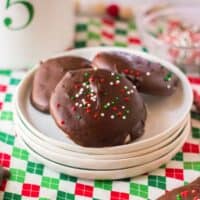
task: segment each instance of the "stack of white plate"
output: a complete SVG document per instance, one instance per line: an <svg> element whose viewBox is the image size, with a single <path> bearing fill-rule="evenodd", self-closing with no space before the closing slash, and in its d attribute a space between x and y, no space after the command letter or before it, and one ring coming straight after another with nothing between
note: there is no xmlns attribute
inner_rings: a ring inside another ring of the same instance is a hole
<svg viewBox="0 0 200 200"><path fill-rule="evenodd" d="M74 143L58 128L50 115L39 112L31 105L30 96L35 68L26 76L19 86L16 95L14 108L15 112L15 124L16 132L32 155L41 162L50 167L60 172L65 173L82 178L91 179L117 179L135 176L151 171L168 162L180 149L186 140L191 128L190 119L190 109L192 104L193 97L191 88L187 79L181 71L171 64L153 56L127 49L110 47L99 47L95 48L87 48L78 50L74 50L57 56L69 55L82 56L91 60L95 54L101 51L122 51L138 55L152 61L159 62L178 76L180 81L177 91L171 97L160 97L144 96L144 100L146 104L148 114L145 128L145 132L143 136L137 140L129 144L119 146L100 148L88 148L80 146Z"/></svg>

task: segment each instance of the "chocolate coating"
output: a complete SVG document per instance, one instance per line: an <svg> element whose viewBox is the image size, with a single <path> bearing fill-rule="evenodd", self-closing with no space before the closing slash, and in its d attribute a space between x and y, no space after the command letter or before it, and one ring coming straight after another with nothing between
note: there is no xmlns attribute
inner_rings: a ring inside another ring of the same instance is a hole
<svg viewBox="0 0 200 200"><path fill-rule="evenodd" d="M195 200L200 199L200 177L191 183L185 186L177 188L173 190L168 192L164 195L157 199L160 200L175 200L179 199L188 200Z"/></svg>
<svg viewBox="0 0 200 200"><path fill-rule="evenodd" d="M172 95L176 88L178 83L178 78L173 74L166 69L162 67L159 63L150 62L141 57L122 52L100 52L94 57L93 61L93 65L98 68L112 71L125 74L127 78L133 82L137 87L138 91L148 94L162 96L167 96Z"/></svg>
<svg viewBox="0 0 200 200"><path fill-rule="evenodd" d="M72 70L74 70L82 68L90 68L91 64L89 60L80 57L70 56L66 56L64 57L54 58L41 63L35 74L33 84L32 92L31 97L31 101L34 107L40 111L48 113L49 111L49 102L52 91L54 90L58 82L60 81L67 71Z"/></svg>
<svg viewBox="0 0 200 200"><path fill-rule="evenodd" d="M9 171L5 170L4 168L0 167L0 187L1 185L3 180L5 180L9 178L10 176L10 175Z"/></svg>
<svg viewBox="0 0 200 200"><path fill-rule="evenodd" d="M146 115L146 110L142 99L137 91L130 81L119 74L113 73L106 70L91 70L80 70L67 72L63 79L59 82L51 96L50 103L50 111L58 126L76 143L83 146L92 147L99 147L119 145L123 144L128 135L131 141L143 134Z"/></svg>

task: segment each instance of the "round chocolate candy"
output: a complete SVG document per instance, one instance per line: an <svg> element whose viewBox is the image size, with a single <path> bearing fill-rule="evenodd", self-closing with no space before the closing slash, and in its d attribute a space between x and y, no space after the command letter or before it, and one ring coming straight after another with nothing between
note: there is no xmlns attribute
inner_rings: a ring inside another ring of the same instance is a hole
<svg viewBox="0 0 200 200"><path fill-rule="evenodd" d="M109 70L123 74L137 87L138 91L148 94L162 96L167 96L172 95L177 87L178 81L177 76L168 70L158 63L151 62L141 57L126 53L122 52L100 52L95 56L93 60L93 64L96 68Z"/></svg>
<svg viewBox="0 0 200 200"><path fill-rule="evenodd" d="M80 57L70 56L66 56L64 57L60 57L51 59L41 63L35 74L33 84L32 92L31 97L31 101L34 107L40 111L48 113L49 111L49 102L52 91L54 90L58 82L60 81L67 71L72 70L76 70L82 68L90 68L91 64L89 60Z"/></svg>
<svg viewBox="0 0 200 200"><path fill-rule="evenodd" d="M132 83L126 78L119 74L105 70L95 70L89 69L87 70L80 70L67 72L63 79L59 82L51 96L50 103L50 111L57 125L76 143L83 146L92 147L101 147L119 145L123 145L128 135L131 141L137 138L143 134L146 117L146 111L143 100Z"/></svg>

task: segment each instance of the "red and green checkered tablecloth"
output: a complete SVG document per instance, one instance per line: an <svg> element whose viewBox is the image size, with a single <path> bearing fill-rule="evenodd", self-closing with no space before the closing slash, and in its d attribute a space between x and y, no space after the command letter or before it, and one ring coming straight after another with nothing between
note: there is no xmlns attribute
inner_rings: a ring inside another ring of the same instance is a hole
<svg viewBox="0 0 200 200"><path fill-rule="evenodd" d="M99 199L104 200L124 200L155 199L166 191L185 184L200 176L200 115L194 109L191 113L192 119L192 131L190 136L182 148L169 163L150 173L145 175L133 178L114 181L109 180L99 181L100 180L91 181L79 179L66 174L61 174L51 170L33 158L20 142L16 136L13 127L13 121L12 102L16 87L28 70L0 70L0 164L11 171L11 178L0 187L0 199L9 200L30 200L34 199L45 200L95 200ZM105 45L128 46L147 51L140 40L136 31L136 27L134 22L128 23L104 19L80 17L77 21L75 43L75 47L79 47ZM190 78L193 88L200 91L200 78L196 77Z"/></svg>

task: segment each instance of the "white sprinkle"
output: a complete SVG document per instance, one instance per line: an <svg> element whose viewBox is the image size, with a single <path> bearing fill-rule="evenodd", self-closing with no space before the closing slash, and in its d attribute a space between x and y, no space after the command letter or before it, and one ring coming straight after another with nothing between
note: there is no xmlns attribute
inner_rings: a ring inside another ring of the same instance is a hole
<svg viewBox="0 0 200 200"><path fill-rule="evenodd" d="M171 87L171 85L167 85L167 88L170 89Z"/></svg>
<svg viewBox="0 0 200 200"><path fill-rule="evenodd" d="M98 68L96 67L92 68L96 71Z"/></svg>
<svg viewBox="0 0 200 200"><path fill-rule="evenodd" d="M122 106L122 109L125 109L125 106Z"/></svg>
<svg viewBox="0 0 200 200"><path fill-rule="evenodd" d="M127 94L130 95L131 94L130 91L127 91Z"/></svg>
<svg viewBox="0 0 200 200"><path fill-rule="evenodd" d="M86 86L87 84L85 82L81 85Z"/></svg>
<svg viewBox="0 0 200 200"><path fill-rule="evenodd" d="M95 90L91 89L91 93L95 92L93 91Z"/></svg>
<svg viewBox="0 0 200 200"><path fill-rule="evenodd" d="M128 86L124 86L124 89L128 89Z"/></svg>
<svg viewBox="0 0 200 200"><path fill-rule="evenodd" d="M118 80L117 79L116 84L119 84L121 82Z"/></svg>
<svg viewBox="0 0 200 200"><path fill-rule="evenodd" d="M86 86L87 90L90 86L88 85Z"/></svg>
<svg viewBox="0 0 200 200"><path fill-rule="evenodd" d="M75 97L78 98L79 96L79 94L76 94Z"/></svg>
<svg viewBox="0 0 200 200"><path fill-rule="evenodd" d="M110 106L110 103L108 101L107 106Z"/></svg>
<svg viewBox="0 0 200 200"><path fill-rule="evenodd" d="M111 72L111 76L114 76L116 74L113 72Z"/></svg>
<svg viewBox="0 0 200 200"><path fill-rule="evenodd" d="M75 106L79 106L79 103L77 102L76 101Z"/></svg>
<svg viewBox="0 0 200 200"><path fill-rule="evenodd" d="M133 88L136 89L136 87L137 86L133 85Z"/></svg>
<svg viewBox="0 0 200 200"><path fill-rule="evenodd" d="M87 104L87 107L91 107L91 104Z"/></svg>
<svg viewBox="0 0 200 200"><path fill-rule="evenodd" d="M103 113L101 113L100 116L103 117L106 115Z"/></svg>
<svg viewBox="0 0 200 200"><path fill-rule="evenodd" d="M110 118L113 119L116 117L113 115L111 115Z"/></svg>
<svg viewBox="0 0 200 200"><path fill-rule="evenodd" d="M110 82L111 87L113 85L115 84L112 82Z"/></svg>
<svg viewBox="0 0 200 200"><path fill-rule="evenodd" d="M127 116L122 116L122 120L123 118L125 121L126 117Z"/></svg>
<svg viewBox="0 0 200 200"><path fill-rule="evenodd" d="M130 90L131 93L134 93L134 90Z"/></svg>
<svg viewBox="0 0 200 200"><path fill-rule="evenodd" d="M79 107L82 107L83 105L84 104L79 104Z"/></svg>
<svg viewBox="0 0 200 200"><path fill-rule="evenodd" d="M146 72L146 76L150 76L152 74L150 72Z"/></svg>

